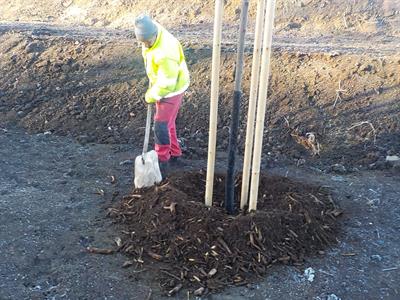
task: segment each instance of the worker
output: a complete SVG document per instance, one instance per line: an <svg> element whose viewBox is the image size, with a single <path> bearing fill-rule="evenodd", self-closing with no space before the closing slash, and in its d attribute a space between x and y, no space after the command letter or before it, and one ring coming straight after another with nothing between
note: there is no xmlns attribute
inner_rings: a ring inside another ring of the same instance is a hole
<svg viewBox="0 0 400 300"><path fill-rule="evenodd" d="M177 138L176 127L176 118L185 93L189 86L190 78L182 46L174 36L158 23L146 15L142 14L135 19L135 33L137 40L141 42L142 46L142 51L146 72L149 79L149 87L145 95L145 101L150 105L155 103L156 111L154 118L155 150L158 156L160 169L164 179L167 174L170 163L176 165L181 164L180 159L182 152Z"/></svg>

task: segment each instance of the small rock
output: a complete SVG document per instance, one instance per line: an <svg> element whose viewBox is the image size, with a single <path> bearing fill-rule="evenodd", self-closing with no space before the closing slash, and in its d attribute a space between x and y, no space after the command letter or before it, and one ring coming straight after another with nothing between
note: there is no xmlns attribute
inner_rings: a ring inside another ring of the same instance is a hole
<svg viewBox="0 0 400 300"><path fill-rule="evenodd" d="M61 69L63 72L67 72L70 71L71 67L67 65L63 65L62 64Z"/></svg>
<svg viewBox="0 0 400 300"><path fill-rule="evenodd" d="M392 162L399 161L400 161L400 157L396 155L392 155L394 156L386 156L386 161Z"/></svg>
<svg viewBox="0 0 400 300"><path fill-rule="evenodd" d="M45 67L49 65L49 61L47 60L42 60L38 62L34 65L38 68L40 68Z"/></svg>
<svg viewBox="0 0 400 300"><path fill-rule="evenodd" d="M208 274L209 277L213 277L217 272L217 269L214 268L211 270L210 271Z"/></svg>
<svg viewBox="0 0 400 300"><path fill-rule="evenodd" d="M389 169L393 167L392 163L387 161L378 160L377 162L373 163L368 166L368 169L373 170L384 170Z"/></svg>
<svg viewBox="0 0 400 300"><path fill-rule="evenodd" d="M344 182L346 179L344 177L340 176L333 176L331 177L333 181L342 182Z"/></svg>
<svg viewBox="0 0 400 300"><path fill-rule="evenodd" d="M341 164L335 164L331 166L329 171L334 173L341 174L346 174L348 172L346 168Z"/></svg>
<svg viewBox="0 0 400 300"><path fill-rule="evenodd" d="M377 95L378 95L382 94L383 90L383 88L381 87L377 87L379 88L374 89Z"/></svg>
<svg viewBox="0 0 400 300"><path fill-rule="evenodd" d="M63 175L64 178L71 177L74 175L75 175L75 173L72 169L68 169L67 172L66 171Z"/></svg>
<svg viewBox="0 0 400 300"><path fill-rule="evenodd" d="M328 54L330 58L331 57L336 57L340 55L340 54L341 53L334 51L332 52L331 52Z"/></svg>
<svg viewBox="0 0 400 300"><path fill-rule="evenodd" d="M241 10L240 8L236 8L235 10L235 14L238 18L239 16L240 18Z"/></svg>
<svg viewBox="0 0 400 300"><path fill-rule="evenodd" d="M315 274L315 270L313 268L309 267L310 268L305 269L304 274L304 276L309 282L313 282L314 280Z"/></svg>
<svg viewBox="0 0 400 300"><path fill-rule="evenodd" d="M116 237L114 240L117 246L120 247L122 246L122 239L120 237Z"/></svg>
<svg viewBox="0 0 400 300"><path fill-rule="evenodd" d="M77 137L76 140L80 143L85 144L90 142L90 137L87 135L81 135Z"/></svg>
<svg viewBox="0 0 400 300"><path fill-rule="evenodd" d="M378 262L382 261L383 258L379 255L372 255L371 258L371 260Z"/></svg>
<svg viewBox="0 0 400 300"><path fill-rule="evenodd" d="M367 72L371 72L373 70L373 66L368 64L364 65L360 68L361 70L362 71Z"/></svg>
<svg viewBox="0 0 400 300"><path fill-rule="evenodd" d="M76 115L76 119L78 120L82 120L86 118L84 117L86 117L84 112L79 113L81 114Z"/></svg>
<svg viewBox="0 0 400 300"><path fill-rule="evenodd" d="M29 44L26 49L27 53L34 53L43 52L45 48L43 44L39 42L33 42Z"/></svg>
<svg viewBox="0 0 400 300"><path fill-rule="evenodd" d="M287 24L286 29L297 29L301 28L302 25L299 23L291 22Z"/></svg>
<svg viewBox="0 0 400 300"><path fill-rule="evenodd" d="M331 294L327 296L327 300L340 300L342 299L334 294Z"/></svg>

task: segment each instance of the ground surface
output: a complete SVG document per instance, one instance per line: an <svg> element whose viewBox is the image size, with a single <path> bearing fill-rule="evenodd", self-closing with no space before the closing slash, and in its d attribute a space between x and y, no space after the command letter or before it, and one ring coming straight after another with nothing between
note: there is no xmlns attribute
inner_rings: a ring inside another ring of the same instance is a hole
<svg viewBox="0 0 400 300"><path fill-rule="evenodd" d="M61 138L50 135L30 135L10 129L7 133L2 129L0 133L1 170L0 179L1 210L0 215L0 252L4 255L0 267L1 278L0 299L100 299L146 299L151 289L153 300L162 298L155 283L143 273L136 274L133 269L125 269L121 267L126 258L121 255L104 256L85 253L86 246L111 247L115 236L115 229L105 217L105 208L111 204L104 199L111 199L115 190L128 191L131 186L132 165L119 163L129 159L134 151L127 146L111 145L80 145L67 138ZM270 269L265 280L246 288L233 288L208 299L325 299L332 293L343 299L399 299L400 242L398 235L400 220L398 175L379 172L358 173L354 175L327 175L300 168L276 168L269 172L330 187L339 203L346 212L342 219L344 232L338 245L319 258L308 259L304 265L299 267L279 266ZM314 282L307 281L302 272L309 266L315 270ZM117 177L117 185L110 185L110 175ZM105 190L105 198L95 193L100 189ZM205 162L193 162L200 167Z"/></svg>
<svg viewBox="0 0 400 300"><path fill-rule="evenodd" d="M133 37L132 20L139 10L148 9L183 42L192 77L191 87L186 95L177 126L192 170L205 167L208 127L213 1L190 1L193 5L185 11L179 0L174 6L158 1L106 1L66 0L0 1L0 254L0 299L149 299L162 299L161 291L150 272L121 267L128 257L118 254L107 256L86 253L86 246L110 248L121 229L105 217L107 208L116 204L118 197L129 192L132 184L132 159L141 145L145 115L142 100L147 83L139 50ZM208 299L336 299L332 294L345 299L400 299L400 270L400 210L399 167L385 161L387 155L400 155L400 8L397 0L363 0L289 1L283 0L278 3L266 124L262 169L272 174L328 187L345 212L341 220L342 232L339 243L323 255L309 259L301 266L273 266L259 283L239 288L230 288ZM224 28L218 134L218 169L224 170L232 94L239 0L227 1ZM244 95L242 111L246 113L249 89L252 33L248 37L243 87ZM298 142L308 133L313 133L321 147L319 156L314 156ZM243 149L246 116L241 119L239 150ZM303 271L309 267L315 269L315 279L311 283ZM116 184L111 184L111 175L117 178ZM177 299L187 298L185 294L178 294ZM254 20L254 1L250 11Z"/></svg>

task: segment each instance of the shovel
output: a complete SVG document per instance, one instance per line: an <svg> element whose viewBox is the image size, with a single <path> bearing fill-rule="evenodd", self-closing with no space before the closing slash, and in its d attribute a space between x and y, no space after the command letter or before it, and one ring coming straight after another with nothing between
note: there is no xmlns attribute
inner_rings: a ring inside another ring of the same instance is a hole
<svg viewBox="0 0 400 300"><path fill-rule="evenodd" d="M148 104L147 112L146 127L145 132L145 136L142 155L137 156L135 160L135 175L134 182L135 188L141 188L150 187L157 183L161 182L162 178L158 162L158 158L157 154L154 150L147 152L148 148L150 131L152 114L152 106Z"/></svg>

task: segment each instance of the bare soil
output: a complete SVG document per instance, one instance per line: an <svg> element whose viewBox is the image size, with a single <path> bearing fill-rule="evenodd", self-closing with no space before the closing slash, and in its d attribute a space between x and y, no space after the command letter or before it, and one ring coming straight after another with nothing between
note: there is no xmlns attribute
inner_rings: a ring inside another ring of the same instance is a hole
<svg viewBox="0 0 400 300"><path fill-rule="evenodd" d="M260 206L261 221L254 215L240 214L231 218L223 215L218 203L208 215L200 202L204 182L198 172L205 168L208 133L213 1L177 1L171 2L149 1L96 1L76 0L54 1L0 1L0 252L4 256L0 263L0 299L164 299L165 291L182 283L192 291L204 284L203 294L234 283L234 273L224 272L211 259L204 272L218 269L216 274L206 276L187 262L179 260L175 265L190 270L182 277L166 256L168 242L142 255L143 263L135 265L138 255L128 257L123 253L135 241L151 247L155 245L148 234L152 229L147 221L155 219L150 213L141 225L129 221L147 202L156 201L153 208L158 210L166 229L172 226L191 227L179 213L197 216L195 206L209 222L215 213L222 229L236 220L246 220L241 228L252 233L251 220L260 228L273 227L287 215L288 200L278 196L295 192L302 200L298 215L290 215L289 228L309 247L304 248L291 245L296 251L288 254L266 247L265 261L252 263L261 277L255 282L249 264L254 256L239 266L247 269L238 271L246 286L228 288L203 298L214 299L398 299L400 278L399 209L399 164L385 161L387 155L400 155L400 102L399 1L377 0L279 1L273 47L272 70L265 127L262 170L266 173L266 195L272 194L275 206ZM132 162L142 142L145 110L142 100L147 83L139 48L133 36L132 25L133 16L147 8L183 42L192 77L192 84L186 95L177 124L188 166L178 172L164 192L144 191L136 206L125 207L132 198ZM225 8L220 99L219 103L217 169L225 172L234 71L239 0L226 2ZM247 41L239 142L239 155L243 152L250 74L253 35L251 22ZM330 212L329 194L346 213L337 221L342 233L337 236L336 227L329 218L317 218L310 193L314 194ZM304 230L304 210L322 224L334 227L326 243L310 241ZM256 254L250 237L231 230L241 245L223 236L228 248ZM153 271L160 267L159 254L172 277L167 283L165 274L155 280ZM121 224L114 224L106 215L110 207L116 207ZM121 232L142 225L143 235L128 237ZM313 135L320 154L312 155L308 138ZM94 255L94 248L112 250L113 255ZM165 209L173 199L177 203L175 216ZM303 272L310 267L316 272L313 282ZM270 264L286 255L289 265ZM261 241L267 243L268 230L263 228ZM275 231L287 237L286 226ZM186 245L193 246L191 236L185 236ZM271 240L282 249L279 236ZM123 267L128 258L134 264L127 268ZM178 293L176 299L194 295ZM232 257L225 257L226 261L234 266ZM184 276L199 277L192 282ZM254 17L254 0L250 11ZM254 245L260 246L255 234ZM180 252L191 251L177 247Z"/></svg>

